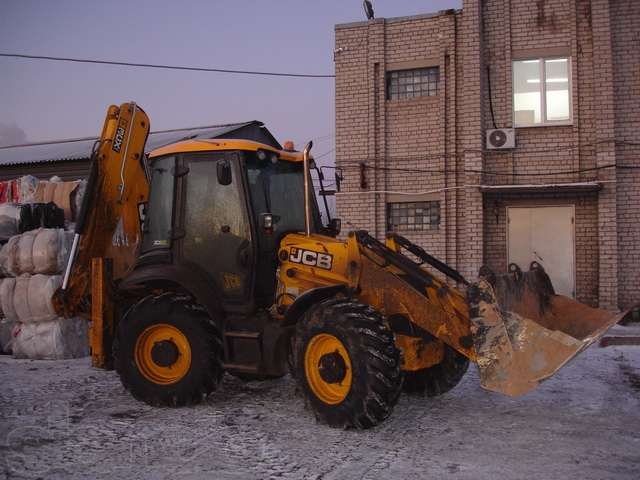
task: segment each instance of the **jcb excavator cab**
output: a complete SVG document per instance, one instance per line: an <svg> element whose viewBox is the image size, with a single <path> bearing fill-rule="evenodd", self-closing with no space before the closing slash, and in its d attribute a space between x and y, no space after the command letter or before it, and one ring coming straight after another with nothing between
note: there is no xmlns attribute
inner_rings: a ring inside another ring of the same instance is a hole
<svg viewBox="0 0 640 480"><path fill-rule="evenodd" d="M181 142L152 153L149 160L150 182L150 195L143 224L143 238L136 268L138 272L147 271L150 266L160 265L163 270L169 265L198 279L205 279L208 287L214 286L214 293L207 295L210 301L217 301L225 312L246 314L258 308L271 306L275 289L278 243L286 233L304 231L304 177L301 153L280 151L252 141L198 140ZM317 204L312 202L312 232L319 232L322 228Z"/></svg>

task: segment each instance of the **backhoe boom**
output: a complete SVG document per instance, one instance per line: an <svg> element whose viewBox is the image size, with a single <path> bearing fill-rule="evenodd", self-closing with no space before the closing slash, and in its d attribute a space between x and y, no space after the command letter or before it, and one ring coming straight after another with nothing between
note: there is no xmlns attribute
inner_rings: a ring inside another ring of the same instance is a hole
<svg viewBox="0 0 640 480"><path fill-rule="evenodd" d="M91 287L91 263L93 258L113 258L115 279L121 277L133 266L140 238L139 205L147 201L149 188L144 161L144 149L149 130L149 120L145 112L132 102L109 107L100 138L97 142L92 155L92 163L85 196L76 224L73 247L65 273L63 286L53 297L54 308L60 316L71 317L83 312L88 313L83 301ZM113 242L115 233L119 242Z"/></svg>

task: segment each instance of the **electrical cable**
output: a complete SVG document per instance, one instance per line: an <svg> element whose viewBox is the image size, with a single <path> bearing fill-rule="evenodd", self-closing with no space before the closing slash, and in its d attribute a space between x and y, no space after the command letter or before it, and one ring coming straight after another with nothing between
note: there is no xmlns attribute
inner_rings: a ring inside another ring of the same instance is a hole
<svg viewBox="0 0 640 480"><path fill-rule="evenodd" d="M597 171L616 167L615 168L623 170L635 170L640 169L640 165L626 165L609 164L605 165L575 170L555 171L542 171L523 173L507 173L484 170L468 169L457 170L467 173L483 174L487 175L500 176L530 177L533 176L548 176L578 174ZM450 174L456 173L456 170L432 169L419 169L369 166L365 164L364 168L368 170L410 173ZM337 169L357 169L361 168L360 164L345 165L343 163L340 167L328 166L324 168Z"/></svg>
<svg viewBox="0 0 640 480"><path fill-rule="evenodd" d="M326 156L334 152L335 150L335 148L333 148L328 151L321 154L313 157L315 161Z"/></svg>
<svg viewBox="0 0 640 480"><path fill-rule="evenodd" d="M36 60L44 60L64 62L99 64L132 67L163 69L221 73L268 76L310 78L335 78L334 74L316 74L296 73L246 70L227 69L208 67L181 66L162 64L153 64L117 61L64 57L59 57L39 55L31 55L14 53L0 52L0 57L9 57Z"/></svg>
<svg viewBox="0 0 640 480"><path fill-rule="evenodd" d="M493 128L496 129L498 128L496 123L493 105L492 93L491 80L491 72L490 67L487 63L486 69L487 77L487 84L489 103L490 111L492 120Z"/></svg>
<svg viewBox="0 0 640 480"><path fill-rule="evenodd" d="M472 173L497 176L512 176L519 177L542 176L551 176L577 174L598 171L610 168L631 169L640 169L640 165L623 166L615 164L607 164L605 165L574 170L554 171L542 171L523 173L510 173L471 169L461 169L466 173ZM434 170L412 169L388 167L375 167L365 165L364 167L369 170L398 171L408 173L432 173L449 174L456 172L453 170Z"/></svg>
<svg viewBox="0 0 640 480"><path fill-rule="evenodd" d="M609 164L579 169L554 171L534 171L523 173L511 173L499 172L481 169L461 169L457 170L466 173L470 173L500 176L527 177L565 175L593 172L610 168L616 168L622 170L635 170L640 169L640 165L620 165L612 163ZM412 173L447 174L455 174L456 170L448 169L429 169L398 167L379 167L365 164L367 160L373 161L381 159L355 159L348 162L340 162L339 166L326 166L326 168L341 169L362 169L363 163L366 170ZM401 161L414 160L439 159L452 158L456 159L463 158L463 155L436 155L394 156L386 157L387 160ZM581 145L578 147L583 147L605 143L614 143L622 145L640 146L639 142L610 139ZM496 151L490 150L477 150L467 149L466 151L485 153L493 153ZM536 153L536 150L530 150L526 153Z"/></svg>
<svg viewBox="0 0 640 480"><path fill-rule="evenodd" d="M448 191L472 188L479 188L494 189L499 192L498 187L504 187L497 185L475 184L464 184L464 185L449 187L438 188L425 191L410 192L404 191L378 190L356 190L341 192L336 192L336 196L343 196L379 194L384 194L404 196L412 196L427 195L445 192ZM535 185L535 187L558 187L567 186L584 185L586 182L579 182L575 183L556 183ZM618 183L614 180L608 181L600 181L597 183ZM524 187L528 185L509 185L515 187Z"/></svg>

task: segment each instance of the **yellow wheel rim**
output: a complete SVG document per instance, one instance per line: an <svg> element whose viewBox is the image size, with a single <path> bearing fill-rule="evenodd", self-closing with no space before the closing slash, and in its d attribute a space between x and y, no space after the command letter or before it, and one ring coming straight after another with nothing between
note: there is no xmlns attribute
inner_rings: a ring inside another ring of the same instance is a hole
<svg viewBox="0 0 640 480"><path fill-rule="evenodd" d="M156 324L146 328L138 338L135 347L135 361L139 370L147 380L160 385L168 385L178 382L188 373L191 365L191 348L186 336L177 328L168 324Z"/></svg>
<svg viewBox="0 0 640 480"><path fill-rule="evenodd" d="M308 384L314 395L323 402L330 405L340 404L348 396L352 383L352 368L349 355L343 343L336 337L329 334L323 333L314 336L309 342L306 348L304 362L305 373Z"/></svg>

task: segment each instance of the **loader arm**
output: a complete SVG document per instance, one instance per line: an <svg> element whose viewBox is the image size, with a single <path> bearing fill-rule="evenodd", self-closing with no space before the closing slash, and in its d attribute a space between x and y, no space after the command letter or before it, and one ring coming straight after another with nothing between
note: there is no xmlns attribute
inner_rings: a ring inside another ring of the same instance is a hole
<svg viewBox="0 0 640 480"><path fill-rule="evenodd" d="M114 278L120 278L133 266L141 236L139 206L148 200L149 184L145 168L144 150L149 130L149 120L145 112L132 101L118 106L111 105L108 109L101 135L92 154L91 168L84 199L76 222L74 239L62 286L52 299L55 310L60 316L71 317L88 310L84 301L91 287L91 264L93 258L112 258Z"/></svg>
<svg viewBox="0 0 640 480"><path fill-rule="evenodd" d="M385 245L364 232L355 232L364 257L360 286L363 295L371 301L381 303L387 311L404 311L412 323L422 328L478 364L481 384L484 388L512 396L518 396L526 393L551 376L578 354L598 339L626 314L616 314L588 306L569 298L556 294L548 276L537 262L532 263L528 272L522 272L517 265L511 264L507 275L497 275L486 266L481 268L477 281L470 283L456 271L401 236L390 234ZM426 263L460 285L463 290L448 285L421 267ZM418 261L402 254L401 248L411 253Z"/></svg>

